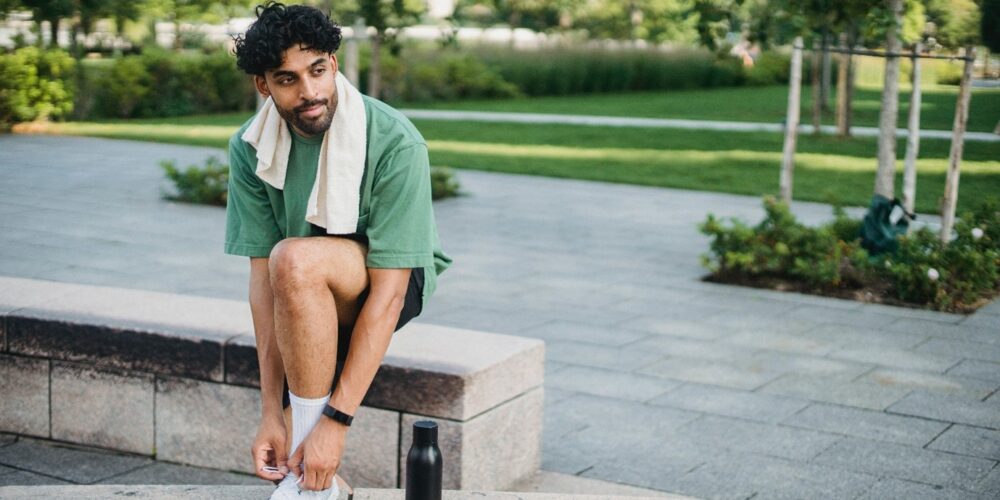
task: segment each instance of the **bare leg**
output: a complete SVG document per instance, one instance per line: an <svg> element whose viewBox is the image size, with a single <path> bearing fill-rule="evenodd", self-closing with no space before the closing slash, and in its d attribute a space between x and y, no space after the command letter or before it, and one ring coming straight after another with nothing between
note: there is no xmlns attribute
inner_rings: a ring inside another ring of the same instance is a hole
<svg viewBox="0 0 1000 500"><path fill-rule="evenodd" d="M358 313L357 298L368 285L368 277L365 259L367 250L365 246L350 239L330 237L288 238L274 248L269 259L269 270L274 299L275 334L290 390L302 398L320 398L330 393L337 355L338 324L352 324Z"/></svg>

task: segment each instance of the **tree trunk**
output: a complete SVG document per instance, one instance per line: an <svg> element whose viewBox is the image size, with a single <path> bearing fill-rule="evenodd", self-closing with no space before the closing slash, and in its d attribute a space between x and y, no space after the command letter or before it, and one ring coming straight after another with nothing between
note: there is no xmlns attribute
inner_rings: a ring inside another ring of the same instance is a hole
<svg viewBox="0 0 1000 500"><path fill-rule="evenodd" d="M899 60L900 44L898 39L897 32L901 24L902 0L890 0L890 8L893 14L893 23L888 27L886 45L888 54L885 60L885 73L881 104L878 146L878 169L876 175L874 193L891 200L895 197L894 186L896 155L896 129L898 114L898 94Z"/></svg>
<svg viewBox="0 0 1000 500"><path fill-rule="evenodd" d="M49 48L58 48L59 46L58 36L60 21L57 17L49 20L50 26L50 39Z"/></svg>
<svg viewBox="0 0 1000 500"><path fill-rule="evenodd" d="M379 98L381 87L381 70L380 66L381 54L381 49L383 33L377 32L371 39L371 48L372 52L368 78L368 86L367 95L374 98Z"/></svg>
<svg viewBox="0 0 1000 500"><path fill-rule="evenodd" d="M912 86L908 124L908 131L907 146L905 156L902 199L904 209L911 214L915 212L916 175L916 161L919 151L921 93L920 78L920 60L918 56L923 49L919 42L913 46L912 67Z"/></svg>
<svg viewBox="0 0 1000 500"><path fill-rule="evenodd" d="M785 126L785 134L780 179L780 188L782 200L788 205L792 203L794 155L796 144L798 127L800 116L800 100L802 55L803 43L801 37L795 37L791 66L787 116Z"/></svg>
<svg viewBox="0 0 1000 500"><path fill-rule="evenodd" d="M975 46L968 46L966 50L966 57L956 109L953 127L953 135L949 159L949 168L947 173L945 190L942 202L942 224L940 237L942 242L950 241L957 203L960 167L964 143L964 135L966 128L971 95L970 91L975 55Z"/></svg>
<svg viewBox="0 0 1000 500"><path fill-rule="evenodd" d="M851 62L851 54L840 54L838 68L836 114L836 122L838 130L838 134L842 137L850 137L849 114L850 116L849 104L850 100L849 81ZM848 38L845 33L840 36L841 46L849 48Z"/></svg>
<svg viewBox="0 0 1000 500"><path fill-rule="evenodd" d="M821 102L821 112L830 112L829 104L832 66L831 59L831 54L828 49L829 49L831 35L828 29L824 29L822 39L822 77L820 90Z"/></svg>
<svg viewBox="0 0 1000 500"><path fill-rule="evenodd" d="M823 103L823 92L821 88L821 72L822 56L819 43L814 42L811 60L810 77L811 75L812 105L812 115L813 135L820 135L821 114Z"/></svg>
<svg viewBox="0 0 1000 500"><path fill-rule="evenodd" d="M522 17L520 12L515 11L511 13L510 17L508 19L510 31L509 46L511 49L515 48L515 32L516 28L520 25L521 17Z"/></svg>
<svg viewBox="0 0 1000 500"><path fill-rule="evenodd" d="M181 28L181 22L175 16L174 25L174 35L173 48L175 51L179 51L182 49Z"/></svg>

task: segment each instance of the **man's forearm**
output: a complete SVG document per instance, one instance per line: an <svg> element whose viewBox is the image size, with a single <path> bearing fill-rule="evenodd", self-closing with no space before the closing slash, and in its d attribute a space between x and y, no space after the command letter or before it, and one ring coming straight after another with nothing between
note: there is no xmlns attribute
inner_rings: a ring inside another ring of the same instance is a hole
<svg viewBox="0 0 1000 500"><path fill-rule="evenodd" d="M373 275L372 284L372 292L359 314L353 330L348 354L340 380L331 397L330 404L339 410L353 415L361 404L381 364L389 345L401 312L405 298L405 289L409 276L409 271L392 270L396 273L386 280ZM382 270L375 273L383 272L388 270Z"/></svg>
<svg viewBox="0 0 1000 500"><path fill-rule="evenodd" d="M274 305L268 269L268 259L251 259L250 304L253 320L259 365L262 411L264 415L282 414L282 402L284 370L274 331Z"/></svg>

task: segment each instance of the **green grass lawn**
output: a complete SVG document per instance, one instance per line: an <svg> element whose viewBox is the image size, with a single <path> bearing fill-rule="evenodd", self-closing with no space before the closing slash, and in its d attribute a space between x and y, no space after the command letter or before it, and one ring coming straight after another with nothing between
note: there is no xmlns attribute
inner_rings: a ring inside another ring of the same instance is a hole
<svg viewBox="0 0 1000 500"><path fill-rule="evenodd" d="M782 135L774 133L744 133L632 128L431 121L416 120L416 124L429 143L432 164L450 167L756 195L777 194ZM515 100L447 104L451 108L564 113L609 114L765 121L779 121L783 87L751 88ZM876 146L875 139L801 135L796 153L795 199L863 206L870 200L874 181ZM225 148L229 137L250 115L246 113L144 120L62 123L32 126L44 132L188 144ZM983 199L1000 197L1000 143L967 142L963 154L960 208L970 208ZM942 192L951 141L923 139L918 167L918 211L934 213ZM999 117L1000 92L976 92L972 116L980 116L983 125ZM864 91L858 96L858 121L877 120L877 92ZM935 97L925 100L925 118L934 116ZM939 90L935 95L942 104L955 96ZM898 141L898 157L903 158L905 141ZM993 111L990 120L982 110ZM876 106L869 110L869 98Z"/></svg>
<svg viewBox="0 0 1000 500"><path fill-rule="evenodd" d="M400 107L436 109L571 114L760 122L779 123L785 119L788 91L786 86L767 86L613 94L602 94L562 97L540 97L506 100L482 100L428 103L398 103ZM957 98L957 87L933 86L922 90L921 128L951 130ZM1000 119L1000 89L975 89L971 101L968 131L992 132ZM860 126L878 126L881 97L881 92L878 88L861 87L855 93L853 123ZM804 86L802 98L801 123L811 124L811 90ZM909 109L909 90L901 91L898 127L906 127ZM823 124L835 124L832 112L824 115ZM836 103L831 96L831 109Z"/></svg>

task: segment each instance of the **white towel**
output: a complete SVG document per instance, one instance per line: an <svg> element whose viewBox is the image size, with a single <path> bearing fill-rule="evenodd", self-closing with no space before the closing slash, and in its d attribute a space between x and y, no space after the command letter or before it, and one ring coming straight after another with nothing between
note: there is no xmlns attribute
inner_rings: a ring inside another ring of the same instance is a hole
<svg viewBox="0 0 1000 500"><path fill-rule="evenodd" d="M335 78L338 103L330 128L326 132L321 146L316 177L307 206L306 221L326 229L327 234L351 234L356 232L359 214L359 195L365 167L367 147L367 119L362 95L339 71ZM256 149L257 162L256 175L273 187L283 190L292 138L286 122L278 113L270 96L241 137Z"/></svg>

